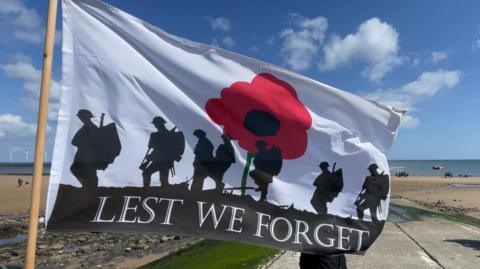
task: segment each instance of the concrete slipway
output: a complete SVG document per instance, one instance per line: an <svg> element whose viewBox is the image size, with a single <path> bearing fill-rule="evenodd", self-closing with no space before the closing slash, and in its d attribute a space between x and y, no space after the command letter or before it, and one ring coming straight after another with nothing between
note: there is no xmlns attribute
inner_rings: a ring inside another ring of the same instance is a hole
<svg viewBox="0 0 480 269"><path fill-rule="evenodd" d="M415 204L402 200L395 200L394 203L401 206L391 208L389 220L386 224L382 233L365 255L347 255L348 269L373 268L396 268L400 269L429 268L480 268L480 226L467 224L461 221L452 221L445 218L440 214L425 210ZM272 269L292 269L299 268L298 264L300 253L288 252L283 253L263 268ZM416 208L419 214L414 214Z"/></svg>

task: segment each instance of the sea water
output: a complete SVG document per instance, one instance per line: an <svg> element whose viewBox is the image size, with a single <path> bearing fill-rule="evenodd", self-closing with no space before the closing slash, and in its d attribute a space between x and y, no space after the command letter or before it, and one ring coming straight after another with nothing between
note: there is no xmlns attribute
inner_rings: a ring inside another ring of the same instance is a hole
<svg viewBox="0 0 480 269"><path fill-rule="evenodd" d="M409 175L426 176L444 176L446 172L450 172L454 176L464 175L473 176L480 176L480 160L389 160L390 169L392 174L403 171L409 173ZM440 166L444 168L441 170L434 170L433 167L435 166Z"/></svg>
<svg viewBox="0 0 480 269"><path fill-rule="evenodd" d="M33 174L33 163L19 163L9 162L7 163L0 163L0 174L21 175ZM50 172L50 163L45 163L43 169L43 174L49 174Z"/></svg>

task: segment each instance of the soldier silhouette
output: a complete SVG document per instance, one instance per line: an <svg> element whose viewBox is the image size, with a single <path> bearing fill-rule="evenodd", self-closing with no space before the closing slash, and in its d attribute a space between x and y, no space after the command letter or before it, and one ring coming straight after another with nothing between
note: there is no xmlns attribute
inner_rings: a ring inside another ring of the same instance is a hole
<svg viewBox="0 0 480 269"><path fill-rule="evenodd" d="M260 200L265 201L268 191L269 184L273 182L273 177L279 174L281 170L282 164L282 154L280 148L273 146L269 151L266 147L266 142L262 140L258 140L255 144L257 146L258 150L253 161L255 169L249 173L249 174L258 186L254 191L260 191L261 195Z"/></svg>
<svg viewBox="0 0 480 269"><path fill-rule="evenodd" d="M343 188L343 174L341 169L335 171L335 163L331 173L328 169L329 165L328 162L321 162L319 166L321 168L322 172L316 179L313 184L313 185L317 187L311 200L312 205L319 215L327 215L327 203L332 202L336 198Z"/></svg>
<svg viewBox="0 0 480 269"><path fill-rule="evenodd" d="M100 146L100 133L99 129L91 120L93 117L92 113L88 110L84 109L80 109L77 114L78 118L82 121L83 125L76 133L73 138L71 143L78 148L71 166L70 169L72 173L86 189L97 188L98 184L97 169L98 165L97 158L97 151Z"/></svg>
<svg viewBox="0 0 480 269"><path fill-rule="evenodd" d="M214 147L211 141L206 137L206 133L201 129L197 129L192 133L199 139L194 149L194 153L195 157L193 164L194 168L193 180L191 186L191 191L195 191L199 192L202 191L205 178L212 175L213 167L213 159L214 161L213 153Z"/></svg>
<svg viewBox="0 0 480 269"><path fill-rule="evenodd" d="M223 144L219 145L215 153L215 156L213 160L213 165L215 166L214 170L212 174L214 180L216 184L216 191L222 192L224 188L225 184L223 183L223 179L224 175L231 165L236 162L234 149L232 145L231 138L228 134L224 134L221 136L223 140Z"/></svg>
<svg viewBox="0 0 480 269"><path fill-rule="evenodd" d="M170 185L168 180L170 171L174 176L174 161L180 161L185 146L184 137L182 132L176 132L176 127L170 130L165 127L166 122L161 116L155 116L151 122L158 131L151 133L149 141L146 155L139 168L142 170L143 182L143 187L149 187L151 182L151 175L159 171L160 177L160 183L161 187L166 187Z"/></svg>
<svg viewBox="0 0 480 269"><path fill-rule="evenodd" d="M103 122L105 114L101 113L100 126L96 126L90 119L94 117L89 110L84 109L80 109L77 114L78 118L82 121L83 125L76 133L73 138L71 143L78 148L70 169L72 173L80 182L83 188L98 188L98 183L97 170L105 170L109 164L113 163L115 158L120 154L121 149L121 145L115 123L111 123L104 126Z"/></svg>
<svg viewBox="0 0 480 269"><path fill-rule="evenodd" d="M358 218L363 220L364 211L369 208L370 214L373 222L378 222L377 213L377 209L381 209L381 200L386 200L388 195L389 189L389 179L388 175L380 174L377 172L378 166L377 164L371 164L368 168L370 175L366 177L362 187L362 190L356 199L355 204L357 207L357 214Z"/></svg>

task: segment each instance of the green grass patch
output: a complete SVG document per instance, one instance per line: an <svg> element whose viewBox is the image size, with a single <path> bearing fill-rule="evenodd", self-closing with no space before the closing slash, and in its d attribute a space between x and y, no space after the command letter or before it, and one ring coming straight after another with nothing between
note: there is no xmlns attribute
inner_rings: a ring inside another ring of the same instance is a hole
<svg viewBox="0 0 480 269"><path fill-rule="evenodd" d="M279 253L279 250L270 248L233 242L229 242L209 240L204 240L198 243L162 260L154 262L140 268L141 269L223 269L250 269L255 268L265 263Z"/></svg>

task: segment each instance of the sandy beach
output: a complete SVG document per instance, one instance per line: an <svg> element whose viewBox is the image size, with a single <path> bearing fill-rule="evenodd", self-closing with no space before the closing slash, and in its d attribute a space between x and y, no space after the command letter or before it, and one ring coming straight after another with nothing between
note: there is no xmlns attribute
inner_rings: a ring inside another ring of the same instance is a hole
<svg viewBox="0 0 480 269"><path fill-rule="evenodd" d="M0 215L2 214L23 213L28 211L30 206L30 199L33 175L0 175ZM42 185L42 195L41 210L43 211L45 208L46 195L48 188L48 176L43 176ZM19 177L24 181L24 185L21 187L17 187L17 181ZM25 186L25 181L29 182L28 186Z"/></svg>
<svg viewBox="0 0 480 269"><path fill-rule="evenodd" d="M392 177L392 197L402 198L417 202L423 205L444 211L455 212L471 216L480 219L480 188L453 188L448 185L453 184L480 184L480 177L456 177L448 178L428 176L412 176L410 177Z"/></svg>

